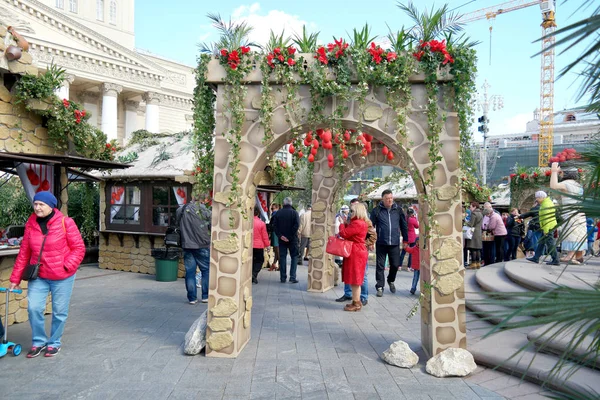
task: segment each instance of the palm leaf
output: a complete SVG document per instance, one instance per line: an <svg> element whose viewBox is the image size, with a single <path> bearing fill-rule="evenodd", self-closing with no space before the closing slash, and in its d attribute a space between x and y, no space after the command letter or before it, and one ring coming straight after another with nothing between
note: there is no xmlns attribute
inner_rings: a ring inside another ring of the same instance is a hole
<svg viewBox="0 0 600 400"><path fill-rule="evenodd" d="M448 6L447 4L436 10L432 7L428 12L427 8L422 14L411 1L406 5L398 2L397 6L416 24L410 29L409 33L415 45L421 42L426 42L440 37L448 32L458 32L462 30L462 25L458 14L448 12Z"/></svg>
<svg viewBox="0 0 600 400"><path fill-rule="evenodd" d="M207 17L212 21L212 25L219 31L220 37L218 41L209 44L205 43L199 44L199 48L200 52L218 54L220 49L227 49L229 50L236 49L242 46L251 46L259 48L263 48L259 44L249 41L248 37L253 28L244 21L242 22L232 22L231 19L227 22L217 13L208 13Z"/></svg>
<svg viewBox="0 0 600 400"><path fill-rule="evenodd" d="M303 25L302 37L295 33L293 39L293 43L297 46L299 51L305 53L311 53L317 51L317 42L318 36L320 32L312 33L308 36L306 29L306 25Z"/></svg>

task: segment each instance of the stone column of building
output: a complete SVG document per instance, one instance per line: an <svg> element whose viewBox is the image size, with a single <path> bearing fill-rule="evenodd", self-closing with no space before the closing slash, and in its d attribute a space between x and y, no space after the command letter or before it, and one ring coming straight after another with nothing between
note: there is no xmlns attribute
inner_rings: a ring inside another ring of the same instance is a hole
<svg viewBox="0 0 600 400"><path fill-rule="evenodd" d="M146 111L145 128L148 132L155 133L159 133L160 127L160 113L159 104L161 99L161 95L155 92L147 92L143 94L143 99L146 103Z"/></svg>
<svg viewBox="0 0 600 400"><path fill-rule="evenodd" d="M122 90L122 86L111 83L104 83L102 86L102 110L101 129L107 136L108 141L118 138L117 133L118 104L117 99L119 94Z"/></svg>
<svg viewBox="0 0 600 400"><path fill-rule="evenodd" d="M125 143L131 138L131 134L137 129L137 118L139 106L139 102L131 100L127 100L125 103Z"/></svg>
<svg viewBox="0 0 600 400"><path fill-rule="evenodd" d="M312 233L310 242L307 290L313 292L324 292L332 288L334 284L335 270L338 266L334 261L334 257L325 252L326 239L334 233L335 203L331 201L334 188L338 185L339 175L335 169L330 169L327 164L328 162L323 149L319 149L314 164L312 199Z"/></svg>
<svg viewBox="0 0 600 400"><path fill-rule="evenodd" d="M64 76L63 84L60 88L56 89L55 93L60 99L64 99L68 100L70 99L69 95L70 91L70 84L74 83L75 76L70 74L68 74Z"/></svg>
<svg viewBox="0 0 600 400"><path fill-rule="evenodd" d="M86 91L78 93L78 98L86 112L88 118L87 122L94 127L98 127L98 107L99 93L97 92Z"/></svg>

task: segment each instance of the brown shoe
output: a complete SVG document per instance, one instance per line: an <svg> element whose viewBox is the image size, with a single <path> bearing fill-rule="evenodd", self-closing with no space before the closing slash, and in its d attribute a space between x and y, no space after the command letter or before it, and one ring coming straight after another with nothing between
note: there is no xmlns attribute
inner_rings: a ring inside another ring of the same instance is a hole
<svg viewBox="0 0 600 400"><path fill-rule="evenodd" d="M348 304L344 307L344 311L356 312L361 310L362 306L362 303L359 301L351 301L353 302Z"/></svg>

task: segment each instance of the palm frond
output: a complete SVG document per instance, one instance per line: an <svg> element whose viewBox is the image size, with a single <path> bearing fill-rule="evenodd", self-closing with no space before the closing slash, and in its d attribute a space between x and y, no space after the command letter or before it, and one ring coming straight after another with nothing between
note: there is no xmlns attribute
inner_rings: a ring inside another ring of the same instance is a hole
<svg viewBox="0 0 600 400"><path fill-rule="evenodd" d="M368 47L372 41L373 42L377 37L377 35L371 37L371 27L367 23L359 30L353 27L352 35L348 34L350 39L350 43L354 48L359 49L364 49Z"/></svg>
<svg viewBox="0 0 600 400"><path fill-rule="evenodd" d="M462 30L462 25L458 14L448 12L448 5L446 4L438 9L434 9L434 5L429 11L426 9L421 13L411 1L406 5L398 1L397 6L416 24L410 29L409 33L414 43L426 42L434 39L439 38L448 32L458 32Z"/></svg>
<svg viewBox="0 0 600 400"><path fill-rule="evenodd" d="M285 37L285 31L284 29L278 37L271 29L269 40L265 48L267 52L271 52L276 48L286 48L290 46L291 37Z"/></svg>
<svg viewBox="0 0 600 400"><path fill-rule="evenodd" d="M411 51L411 41L408 33L403 26L399 31L393 32L390 27L386 24L388 28L388 33L387 38L391 44L392 50L397 53L405 51Z"/></svg>
<svg viewBox="0 0 600 400"><path fill-rule="evenodd" d="M212 21L212 26L216 28L220 34L219 40L210 44L204 43L200 44L199 47L200 52L217 54L220 49L236 49L242 46L252 46L260 49L262 46L254 42L250 42L248 38L253 28L244 21L240 22L225 21L220 15L219 13L208 13L207 16L210 21Z"/></svg>
<svg viewBox="0 0 600 400"><path fill-rule="evenodd" d="M312 33L309 35L306 30L306 25L303 25L302 37L295 33L293 39L293 43L297 46L299 51L303 53L311 53L317 51L317 42L318 36L320 32Z"/></svg>

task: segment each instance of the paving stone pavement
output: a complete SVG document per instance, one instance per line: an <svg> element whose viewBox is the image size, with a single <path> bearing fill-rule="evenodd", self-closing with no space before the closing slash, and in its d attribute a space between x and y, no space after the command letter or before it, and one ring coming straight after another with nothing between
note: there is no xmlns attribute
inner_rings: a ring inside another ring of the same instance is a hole
<svg viewBox="0 0 600 400"><path fill-rule="evenodd" d="M0 360L0 399L320 399L500 399L505 398L526 400L543 398L544 391L538 386L493 370L480 368L469 378L436 378L427 374L420 345L419 315L407 320L406 315L418 298L408 293L413 273L400 271L396 280L397 294L392 294L387 290L381 299L370 295L369 304L359 313L342 312L343 304L333 301L342 294L342 285L324 294L306 292L307 266L298 267L299 284L279 283L279 272L263 270L259 276L259 284L253 287L252 338L238 359L221 359L183 355L182 345L185 334L193 322L206 308L206 304L189 305L186 300L183 279L173 282L156 282L154 276L97 269L97 265L84 265L78 273L61 351L55 358L26 359L25 354L30 345L31 335L28 323L10 326L9 339L22 344L25 350L20 357L7 356ZM393 341L405 340L423 360L411 370L386 365L379 356ZM374 286L374 266L369 271L370 287ZM49 315L46 320L49 329Z"/></svg>

